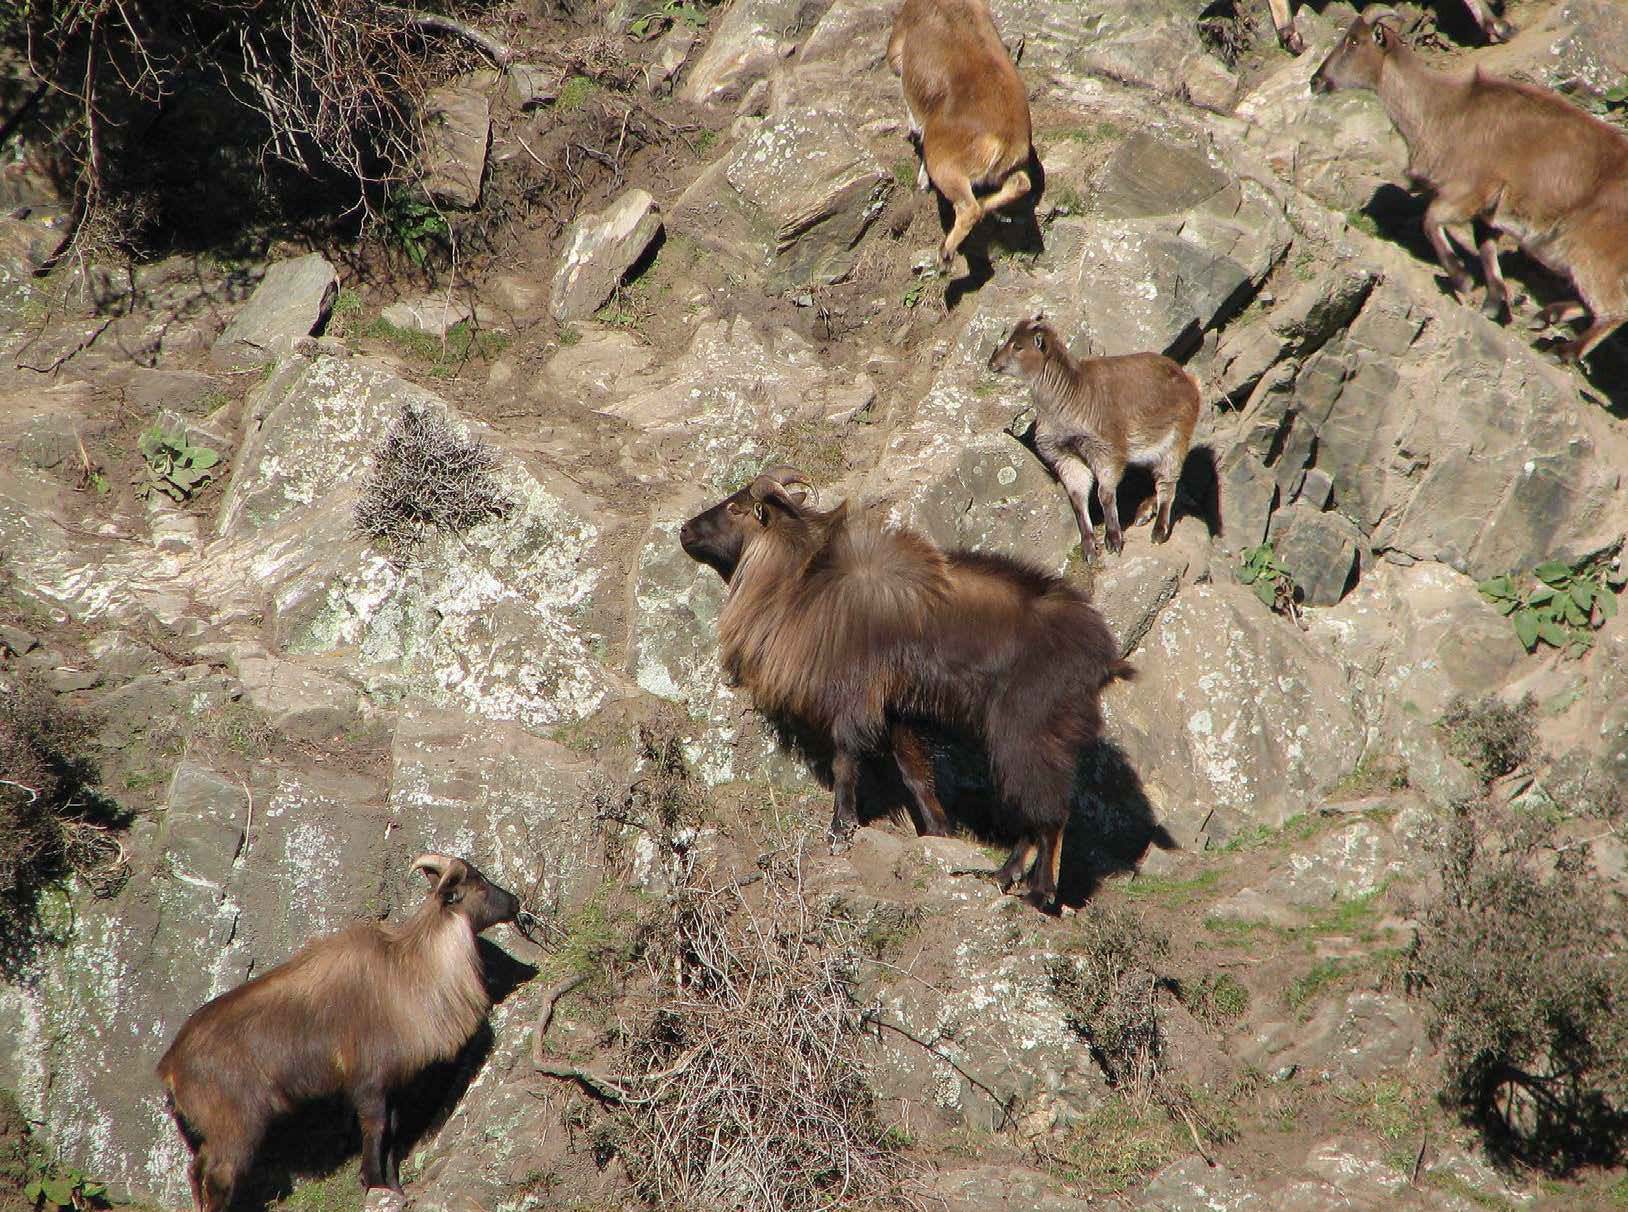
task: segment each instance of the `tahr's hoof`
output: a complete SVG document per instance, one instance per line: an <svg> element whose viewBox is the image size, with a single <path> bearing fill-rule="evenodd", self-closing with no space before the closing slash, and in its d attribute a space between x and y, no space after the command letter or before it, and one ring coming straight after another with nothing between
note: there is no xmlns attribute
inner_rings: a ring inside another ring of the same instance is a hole
<svg viewBox="0 0 1628 1212"><path fill-rule="evenodd" d="M1281 46L1290 53L1297 56L1303 53L1305 48L1303 37L1296 28L1278 31L1278 38Z"/></svg>
<svg viewBox="0 0 1628 1212"><path fill-rule="evenodd" d="M1494 19L1485 32L1489 43L1494 44L1505 43L1513 39L1518 31L1511 23L1503 19Z"/></svg>

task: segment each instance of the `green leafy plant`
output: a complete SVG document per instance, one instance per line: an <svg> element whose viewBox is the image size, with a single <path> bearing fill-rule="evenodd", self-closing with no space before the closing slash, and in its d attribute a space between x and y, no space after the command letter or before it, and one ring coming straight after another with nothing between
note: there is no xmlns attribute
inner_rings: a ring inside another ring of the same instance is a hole
<svg viewBox="0 0 1628 1212"><path fill-rule="evenodd" d="M422 268L434 241L450 238L450 230L444 215L426 200L398 190L386 200L382 217L386 242L400 249L416 267Z"/></svg>
<svg viewBox="0 0 1628 1212"><path fill-rule="evenodd" d="M902 294L901 303L907 308L915 308L922 300L926 287L926 279L922 277L916 277Z"/></svg>
<svg viewBox="0 0 1628 1212"><path fill-rule="evenodd" d="M697 30L705 27L711 15L693 0L663 0L658 7L635 18L628 26L628 34L636 40L645 40L673 25L682 22Z"/></svg>
<svg viewBox="0 0 1628 1212"><path fill-rule="evenodd" d="M1294 582L1287 569L1278 562L1272 542L1266 542L1243 551L1238 577L1243 584L1252 586L1257 597L1269 608L1277 612L1297 617Z"/></svg>
<svg viewBox="0 0 1628 1212"><path fill-rule="evenodd" d="M105 1203L106 1185L89 1179L81 1172L69 1167L51 1167L37 1172L24 1188L24 1196L37 1207L73 1209L77 1212Z"/></svg>
<svg viewBox="0 0 1628 1212"><path fill-rule="evenodd" d="M1617 595L1628 581L1628 568L1618 566L1610 552L1571 566L1560 560L1547 561L1533 569L1530 579L1504 574L1478 583L1477 590L1513 623L1518 638L1529 653L1535 650L1539 640L1572 656L1579 656L1593 646L1591 632L1618 613Z"/></svg>
<svg viewBox="0 0 1628 1212"><path fill-rule="evenodd" d="M190 444L183 428L168 432L156 423L138 437L138 447L146 467L146 475L137 481L136 489L139 496L148 497L157 491L177 502L187 500L217 474L215 470L220 460L219 453L210 447Z"/></svg>

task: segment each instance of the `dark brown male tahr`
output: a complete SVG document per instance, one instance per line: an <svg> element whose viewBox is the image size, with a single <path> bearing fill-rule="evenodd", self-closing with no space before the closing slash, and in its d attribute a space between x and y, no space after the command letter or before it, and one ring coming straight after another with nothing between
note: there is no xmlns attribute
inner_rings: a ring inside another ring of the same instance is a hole
<svg viewBox="0 0 1628 1212"><path fill-rule="evenodd" d="M1410 180L1433 193L1422 227L1456 294L1469 292L1472 281L1449 242L1449 234L1468 247L1474 244L1473 223L1479 219L1490 227L1479 246L1487 291L1483 311L1496 320L1509 314L1510 296L1498 263L1496 231L1512 234L1530 255L1571 278L1582 299L1554 302L1540 311L1538 327L1593 316L1584 333L1559 347L1562 361L1580 361L1628 318L1628 136L1549 90L1488 75L1475 68L1463 74L1444 74L1427 67L1402 40L1396 16L1386 10L1356 19L1311 79L1314 93L1361 87L1374 90L1408 146Z"/></svg>
<svg viewBox="0 0 1628 1212"><path fill-rule="evenodd" d="M1062 841L1080 752L1102 734L1101 689L1133 674L1101 616L1082 593L1060 578L1003 555L941 550L920 534L850 517L846 502L827 512L812 507L808 478L793 468L777 467L683 525L680 540L686 553L716 570L728 585L718 628L723 669L767 717L802 736L814 736L830 755L835 805L830 831L834 843L845 841L857 826L857 789L861 761L891 755L913 799L920 833L947 834L950 826L937 797L924 733L959 735L989 754L1002 809L1019 839L996 878L1007 889L1027 873L1028 899L1041 908L1055 903Z"/></svg>
<svg viewBox="0 0 1628 1212"><path fill-rule="evenodd" d="M179 1129L193 1155L188 1177L197 1212L226 1212L237 1184L249 1169L270 1122L309 1101L343 1093L355 1108L362 1132L361 1185L401 1191L392 1095L429 1065L453 1058L480 1028L491 1008L476 938L484 929L517 919L520 902L463 860L427 852L412 865L430 881L426 897L415 913L402 924L367 923L318 939L283 964L207 1003L187 1020L156 1069Z"/></svg>

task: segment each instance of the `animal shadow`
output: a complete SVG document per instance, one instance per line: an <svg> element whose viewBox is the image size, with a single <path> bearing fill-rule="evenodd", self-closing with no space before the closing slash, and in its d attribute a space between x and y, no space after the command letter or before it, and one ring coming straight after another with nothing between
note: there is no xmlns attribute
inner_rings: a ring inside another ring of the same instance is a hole
<svg viewBox="0 0 1628 1212"><path fill-rule="evenodd" d="M1114 741L1104 738L1083 752L1077 769L1071 816L1064 838L1057 904L1077 909L1092 898L1106 876L1134 870L1151 845L1163 850L1177 849L1177 842L1157 820L1139 775L1123 749Z"/></svg>
<svg viewBox="0 0 1628 1212"><path fill-rule="evenodd" d="M259 1212L289 1198L297 1180L323 1178L330 1182L359 1183L360 1132L353 1109L345 1098L338 1096L303 1105L271 1126L250 1171L240 1184L233 1202L234 1212ZM489 1025L485 1023L455 1057L427 1068L393 1096L392 1104L398 1116L396 1131L403 1161L446 1124L490 1055L495 1040ZM484 937L477 939L494 1007L538 972Z"/></svg>
<svg viewBox="0 0 1628 1212"><path fill-rule="evenodd" d="M1158 821L1138 774L1120 745L1104 738L1083 750L1077 768L1069 823L1065 831L1057 905L1078 908L1093 896L1105 877L1135 869L1151 844L1165 850L1178 845ZM989 760L974 744L942 734L928 734L936 785L942 803L953 822L981 839L1009 845L1017 840L1009 818L1002 812ZM878 760L862 765L859 792L861 820L869 822L887 815L909 819L908 794L891 760Z"/></svg>
<svg viewBox="0 0 1628 1212"><path fill-rule="evenodd" d="M945 291L945 306L951 310L968 294L980 288L994 277L994 259L998 256L1021 254L1037 256L1044 252L1044 234L1038 218L1038 208L1045 191L1045 172L1037 154L1032 148L1026 169L1031 181L1031 189L1025 200L999 212L986 214L967 236L960 249L967 262L967 273L949 282ZM953 205L934 189L941 228L947 234L954 222Z"/></svg>

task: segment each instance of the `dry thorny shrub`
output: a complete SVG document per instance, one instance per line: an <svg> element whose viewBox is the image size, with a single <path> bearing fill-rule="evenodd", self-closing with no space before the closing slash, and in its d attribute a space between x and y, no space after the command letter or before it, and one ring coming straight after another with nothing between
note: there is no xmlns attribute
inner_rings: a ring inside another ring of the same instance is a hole
<svg viewBox="0 0 1628 1212"><path fill-rule="evenodd" d="M59 708L46 690L25 680L0 679L0 804L0 976L16 977L39 938L36 899L48 884L70 875L78 876L98 897L114 894L129 872L116 834L124 822L116 807L93 791L94 771L85 756L95 724L88 717Z"/></svg>
<svg viewBox="0 0 1628 1212"><path fill-rule="evenodd" d="M692 876L671 898L646 960L655 995L651 1011L625 1026L621 1048L620 1151L639 1194L658 1206L698 1210L724 1207L759 1212L865 1206L903 1198L904 1162L889 1148L871 1088L864 1052L867 1015L851 990L860 947L852 927L830 918L811 904L803 885L800 852L773 855L755 881L720 881Z"/></svg>
<svg viewBox="0 0 1628 1212"><path fill-rule="evenodd" d="M496 451L481 441L460 436L440 413L409 405L405 407L374 453L372 468L355 512L355 524L368 537L383 544L396 564L404 565L432 529L455 532L510 512L514 503L501 490L491 472L497 463Z"/></svg>
<svg viewBox="0 0 1628 1212"><path fill-rule="evenodd" d="M641 995L622 1016L614 1033L614 1058L604 1073L537 1058L543 1071L576 1079L606 1104L611 1114L595 1134L600 1148L618 1152L637 1193L656 1207L699 1211L726 1208L749 1212L796 1212L859 1206L912 1204L904 1160L893 1151L877 1110L865 1053L870 1010L853 991L863 951L858 926L831 915L812 900L804 885L802 843L763 856L755 873L735 880L712 871L693 843L704 803L683 757L681 728L673 716L658 716L641 724L632 756L635 771L624 787L603 785L588 792L601 824L644 833L662 859L668 893L641 915L638 932Z"/></svg>
<svg viewBox="0 0 1628 1212"><path fill-rule="evenodd" d="M1443 1098L1483 1131L1490 1148L1507 1158L1562 1173L1584 1163L1613 1164L1621 1158L1628 1129L1628 932L1610 894L1589 875L1585 846L1558 841L1553 821L1536 813L1483 803L1457 808L1444 843L1441 894L1424 907L1408 965L1408 985L1434 1007L1432 1031L1445 1056L1447 1083Z"/></svg>
<svg viewBox="0 0 1628 1212"><path fill-rule="evenodd" d="M1493 695L1473 701L1457 696L1447 705L1440 723L1445 732L1448 750L1484 781L1490 782L1514 771L1532 759L1537 751L1535 726L1536 704L1531 694L1514 704L1505 703Z"/></svg>

